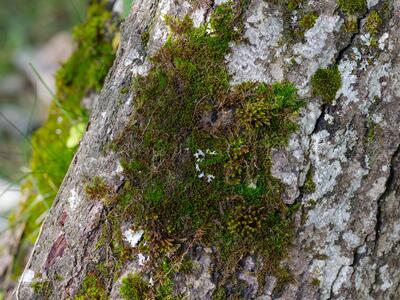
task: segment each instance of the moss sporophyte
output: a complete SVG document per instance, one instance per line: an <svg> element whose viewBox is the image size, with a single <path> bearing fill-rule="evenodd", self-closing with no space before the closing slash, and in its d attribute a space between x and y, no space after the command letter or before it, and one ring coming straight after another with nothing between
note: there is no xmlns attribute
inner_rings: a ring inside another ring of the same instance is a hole
<svg viewBox="0 0 400 300"><path fill-rule="evenodd" d="M146 250L153 262L159 262L168 257L171 262L171 269L176 270L174 258L188 252L194 241L218 247L217 269L227 281L238 262L238 253L258 253L266 260L260 270L272 273L279 277L279 261L285 257L293 234L292 217L297 207L285 205L281 198L284 186L271 175L271 149L286 145L290 135L298 128L296 121L300 109L304 103L298 98L296 89L290 82L281 82L270 85L258 82L245 82L233 88L229 84L230 78L224 58L229 51L229 43L241 39L241 22L244 2L235 1L219 5L211 15L210 22L195 28L191 19L187 17L180 20L170 16L165 17L171 33L165 44L151 57L152 67L147 75L135 78L132 88L136 93L135 110L131 124L121 135L117 142L122 157L126 180L122 195L124 212L135 218L135 226L146 230ZM145 293L156 295L165 283L165 279L157 283ZM140 283L140 290L146 286ZM281 276L282 281L289 276Z"/></svg>

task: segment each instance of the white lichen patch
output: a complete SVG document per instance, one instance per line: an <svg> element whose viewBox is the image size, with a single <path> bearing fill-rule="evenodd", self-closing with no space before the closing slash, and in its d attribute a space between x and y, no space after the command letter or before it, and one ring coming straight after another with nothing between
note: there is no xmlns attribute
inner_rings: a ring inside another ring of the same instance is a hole
<svg viewBox="0 0 400 300"><path fill-rule="evenodd" d="M21 278L21 282L25 284L29 284L33 281L35 274L33 270L29 269L25 270Z"/></svg>
<svg viewBox="0 0 400 300"><path fill-rule="evenodd" d="M144 231L142 230L134 231L130 229L123 231L123 236L125 241L129 243L129 245L133 248L137 247L137 246L141 239L144 233Z"/></svg>
<svg viewBox="0 0 400 300"><path fill-rule="evenodd" d="M342 95L345 97L345 106L347 106L353 102L355 103L359 101L359 95L358 91L354 89L354 86L357 82L357 76L353 73L357 66L356 61L348 60L344 60L340 62L340 63L338 68L342 78L342 84L341 88L337 91L337 96Z"/></svg>
<svg viewBox="0 0 400 300"><path fill-rule="evenodd" d="M349 287L351 286L351 282L350 278L353 271L353 267L349 266L343 266L338 275L332 287L332 290L333 294L337 295L341 293L340 292L341 288Z"/></svg>
<svg viewBox="0 0 400 300"><path fill-rule="evenodd" d="M270 68L266 68L265 63L269 64L273 62L274 56L283 32L283 23L282 19L277 13L271 12L266 2L260 1L254 9L254 11L247 19L244 24L245 28L244 37L245 43L236 44L231 42L231 53L226 56L226 60L228 64L228 69L232 77L231 84L239 84L245 81L260 81L270 83L274 77L270 74ZM273 69L274 76L280 77L282 72L276 65Z"/></svg>
<svg viewBox="0 0 400 300"><path fill-rule="evenodd" d="M308 59L313 59L319 56L325 52L324 50L330 37L334 31L339 31L343 21L339 16L334 16L320 15L317 20L313 28L312 28L305 33L305 37L306 41L304 44L296 44L294 47L294 53ZM329 64L329 61L326 61L326 64ZM332 58L335 53L332 54Z"/></svg>
<svg viewBox="0 0 400 300"><path fill-rule="evenodd" d="M389 64L376 64L370 71L368 74L367 80L368 84L367 83L368 89L368 97L369 101L374 101L375 96L376 97L381 98L382 96L382 78L387 77L388 77L390 72L391 72L391 65Z"/></svg>
<svg viewBox="0 0 400 300"><path fill-rule="evenodd" d="M393 277L391 273L390 274L388 265L385 265L379 268L380 276L382 281L382 285L380 286L380 290L385 291L391 287L392 287L393 283L392 278Z"/></svg>
<svg viewBox="0 0 400 300"><path fill-rule="evenodd" d="M300 128L301 132L305 135L311 135L314 130L316 123L322 112L318 104L314 102L309 102L306 109L304 109L304 113L302 113L299 123L300 123Z"/></svg>
<svg viewBox="0 0 400 300"><path fill-rule="evenodd" d="M382 195L386 188L387 177L379 177L373 184L371 189L367 192L367 196L370 197L371 200L375 201Z"/></svg>
<svg viewBox="0 0 400 300"><path fill-rule="evenodd" d="M327 193L333 190L337 183L336 180L338 176L342 173L342 163L347 161L346 154L348 150L353 148L357 139L357 132L350 129L345 131L343 130L338 130L333 138L327 130L323 130L317 133L312 136L310 158L314 166L314 181L316 185L316 190L312 197L316 200L322 198Z"/></svg>
<svg viewBox="0 0 400 300"><path fill-rule="evenodd" d="M191 18L193 21L193 26L196 28L201 27L199 26L205 22L206 13L206 9L205 8L201 8L201 9L196 10L191 14Z"/></svg>
<svg viewBox="0 0 400 300"><path fill-rule="evenodd" d="M389 34L388 33L384 33L380 38L378 42L378 46L380 50L384 50L386 45L386 41L389 37Z"/></svg>
<svg viewBox="0 0 400 300"><path fill-rule="evenodd" d="M376 5L381 1L379 0L367 0L367 5L369 10L370 9Z"/></svg>
<svg viewBox="0 0 400 300"><path fill-rule="evenodd" d="M71 192L70 197L68 199L69 206L71 210L71 211L75 211L76 209L79 205L81 201L78 192L74 189L72 189Z"/></svg>

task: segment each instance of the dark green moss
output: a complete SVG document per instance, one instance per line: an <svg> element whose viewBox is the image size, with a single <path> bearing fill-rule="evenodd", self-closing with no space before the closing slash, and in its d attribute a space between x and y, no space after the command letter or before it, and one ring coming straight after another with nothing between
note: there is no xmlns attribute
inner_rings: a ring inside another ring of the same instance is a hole
<svg viewBox="0 0 400 300"><path fill-rule="evenodd" d="M120 295L121 295L123 299L130 300L141 300L146 299L146 295L149 291L150 289L149 285L140 275L136 274L129 274L128 276L122 279L122 283L120 289Z"/></svg>
<svg viewBox="0 0 400 300"><path fill-rule="evenodd" d="M338 0L338 3L340 8L344 13L349 14L356 15L354 14L361 15L365 12L367 8L367 4L365 0Z"/></svg>
<svg viewBox="0 0 400 300"><path fill-rule="evenodd" d="M323 68L318 69L311 79L311 87L313 96L321 96L325 103L331 103L335 99L337 91L339 90L342 85L341 75L337 66L333 66L326 69L321 69Z"/></svg>

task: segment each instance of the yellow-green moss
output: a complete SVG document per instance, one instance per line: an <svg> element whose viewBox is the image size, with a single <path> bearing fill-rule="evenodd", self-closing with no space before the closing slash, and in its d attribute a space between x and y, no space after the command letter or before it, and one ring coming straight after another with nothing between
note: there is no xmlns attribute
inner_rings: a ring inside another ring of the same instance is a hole
<svg viewBox="0 0 400 300"><path fill-rule="evenodd" d="M311 87L313 96L321 96L325 103L331 103L335 99L337 91L339 90L342 85L341 75L337 66L336 65L325 69L320 68L316 72L311 79Z"/></svg>
<svg viewBox="0 0 400 300"><path fill-rule="evenodd" d="M338 4L340 8L344 13L349 14L355 15L359 15L363 14L366 10L367 8L367 4L365 0L338 0Z"/></svg>
<svg viewBox="0 0 400 300"><path fill-rule="evenodd" d="M366 30L372 35L377 35L383 23L383 21L379 14L376 10L373 10L369 15L366 22L365 27L366 25Z"/></svg>
<svg viewBox="0 0 400 300"><path fill-rule="evenodd" d="M318 287L320 286L320 280L317 278L313 278L311 282L312 285Z"/></svg>
<svg viewBox="0 0 400 300"><path fill-rule="evenodd" d="M146 299L146 294L149 292L150 288L148 282L143 279L140 275L136 274L129 274L128 276L122 279L122 283L120 289L120 294L124 300L141 300Z"/></svg>
<svg viewBox="0 0 400 300"><path fill-rule="evenodd" d="M89 274L83 281L81 285L80 289L78 293L74 298L76 300L86 300L90 299L103 300L109 299L108 294L103 284L98 276L94 274Z"/></svg>
<svg viewBox="0 0 400 300"><path fill-rule="evenodd" d="M35 296L40 298L41 299L45 300L50 299L51 296L53 291L52 288L50 281L47 280L43 281L39 281L39 280L32 283L31 286L33 289Z"/></svg>
<svg viewBox="0 0 400 300"><path fill-rule="evenodd" d="M316 186L313 180L313 176L314 174L313 169L314 168L310 167L306 175L306 179L302 188L302 191L306 193L310 193L315 192L316 188Z"/></svg>
<svg viewBox="0 0 400 300"><path fill-rule="evenodd" d="M303 32L304 31L311 29L314 26L317 19L318 19L318 15L317 12L310 12L306 14L299 20L299 25Z"/></svg>

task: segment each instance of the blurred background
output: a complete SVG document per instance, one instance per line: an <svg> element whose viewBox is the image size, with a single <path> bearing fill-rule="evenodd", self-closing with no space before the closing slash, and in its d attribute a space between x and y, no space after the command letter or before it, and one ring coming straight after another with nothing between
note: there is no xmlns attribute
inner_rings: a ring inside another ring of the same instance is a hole
<svg viewBox="0 0 400 300"><path fill-rule="evenodd" d="M70 32L72 27L84 18L87 1L77 0L0 0L0 230L4 230L7 225L7 216L10 210L17 205L19 197L19 185L25 174L24 169L28 164L31 149L30 144L30 137L33 131L41 125L47 116L47 110L52 97L35 73L36 70L50 89L54 91L54 75L59 66L73 53L74 45Z"/></svg>
<svg viewBox="0 0 400 300"><path fill-rule="evenodd" d="M0 231L4 230L8 224L7 217L10 210L17 205L19 198L19 184L23 181L31 152L30 139L31 133L46 120L48 107L52 97L41 81L45 82L52 91L54 91L54 74L59 67L71 54L75 46L70 33L73 26L81 22L84 18L87 1L77 0L0 0ZM41 80L36 74L40 74Z"/></svg>

